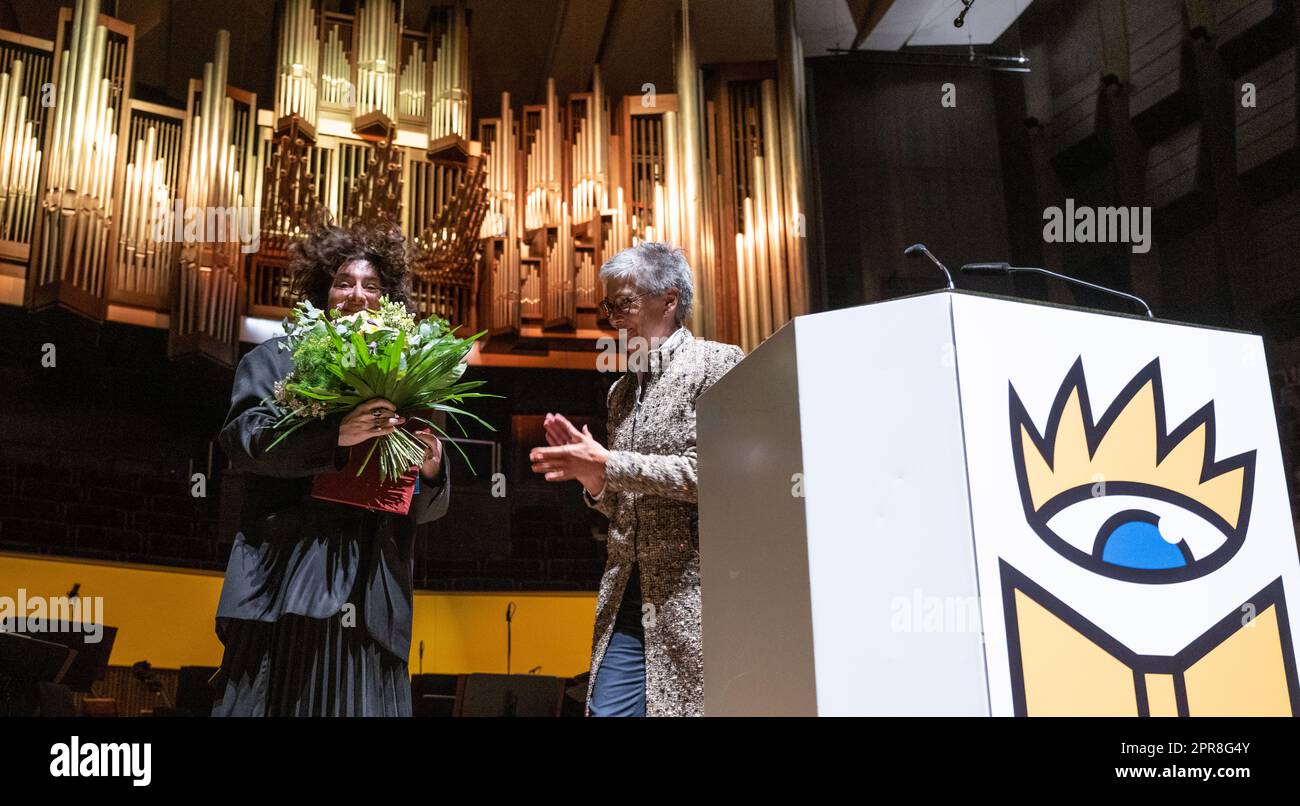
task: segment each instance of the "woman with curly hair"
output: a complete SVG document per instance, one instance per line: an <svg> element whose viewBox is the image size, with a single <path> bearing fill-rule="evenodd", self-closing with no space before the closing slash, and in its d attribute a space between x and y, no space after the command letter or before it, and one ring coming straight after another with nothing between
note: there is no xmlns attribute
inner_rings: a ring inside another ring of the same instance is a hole
<svg viewBox="0 0 1300 806"><path fill-rule="evenodd" d="M220 669L211 681L221 696L213 715L411 715L409 664L412 617L413 539L416 525L438 519L448 510L449 478L438 438L427 428L414 434L427 446L416 493L407 516L381 512L311 498L312 476L344 468L351 450L404 424L391 402L377 398L298 429L269 452L277 412L265 401L292 368L292 357L278 336L250 350L237 367L230 410L218 440L243 480L242 508L216 615L216 629L225 649ZM412 309L405 243L395 228L337 227L326 223L291 248L295 295L320 307L336 308L346 314L377 307L381 295Z"/></svg>

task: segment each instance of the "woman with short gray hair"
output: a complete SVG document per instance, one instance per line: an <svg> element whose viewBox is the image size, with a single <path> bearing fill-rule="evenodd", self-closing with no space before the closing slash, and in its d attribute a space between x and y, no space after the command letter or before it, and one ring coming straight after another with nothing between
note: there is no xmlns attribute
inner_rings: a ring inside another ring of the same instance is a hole
<svg viewBox="0 0 1300 806"><path fill-rule="evenodd" d="M602 314L626 336L628 371L611 386L607 397L609 449L599 444L585 426L580 432L561 414L546 414L545 424L548 446L531 451L532 467L549 481L577 480L582 484L584 500L609 518L608 558L598 597L587 702L589 715L701 715L704 701L700 610L695 407L697 398L744 357L739 347L695 338L685 326L694 297L691 269L680 250L663 243L645 242L612 256L599 270L609 295L601 303Z"/></svg>

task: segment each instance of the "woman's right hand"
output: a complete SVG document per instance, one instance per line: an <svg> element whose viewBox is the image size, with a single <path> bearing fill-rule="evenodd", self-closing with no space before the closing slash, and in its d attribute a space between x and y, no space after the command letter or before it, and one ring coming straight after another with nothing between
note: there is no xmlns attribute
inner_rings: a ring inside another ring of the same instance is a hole
<svg viewBox="0 0 1300 806"><path fill-rule="evenodd" d="M406 418L397 415L394 405L384 398L374 398L358 405L346 415L340 425L338 445L344 447L350 447L376 437L387 435L405 422Z"/></svg>

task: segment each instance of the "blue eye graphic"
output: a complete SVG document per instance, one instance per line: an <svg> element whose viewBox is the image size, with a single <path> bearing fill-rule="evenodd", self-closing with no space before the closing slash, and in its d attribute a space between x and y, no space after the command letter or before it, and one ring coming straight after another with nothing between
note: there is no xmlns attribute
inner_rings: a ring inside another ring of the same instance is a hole
<svg viewBox="0 0 1300 806"><path fill-rule="evenodd" d="M1034 521L1040 535L1061 553L1079 563L1112 577L1157 582L1199 576L1203 569L1233 554L1239 542L1234 530L1212 512L1175 493L1154 486L1127 484L1113 484L1125 491L1095 496L1088 487L1074 489L1045 504Z"/></svg>
<svg viewBox="0 0 1300 806"><path fill-rule="evenodd" d="M1209 401L1172 430L1167 423L1159 359L1151 361L1122 388L1099 418L1093 415L1081 359L1077 359L1063 380L1052 403L1043 430L1039 431L1013 387L1009 385L1010 444L1026 522L1046 545L1075 564L1112 579L1151 584L1180 582L1209 574L1229 561L1241 547L1248 531L1256 453L1252 450L1216 461L1214 401Z"/></svg>
<svg viewBox="0 0 1300 806"><path fill-rule="evenodd" d="M1187 567L1194 561L1185 542L1171 543L1161 534L1158 518L1151 513L1140 510L1130 510L1120 514L1103 526L1097 537L1098 542L1101 547L1100 559L1104 562L1119 566L1140 569L1165 569Z"/></svg>

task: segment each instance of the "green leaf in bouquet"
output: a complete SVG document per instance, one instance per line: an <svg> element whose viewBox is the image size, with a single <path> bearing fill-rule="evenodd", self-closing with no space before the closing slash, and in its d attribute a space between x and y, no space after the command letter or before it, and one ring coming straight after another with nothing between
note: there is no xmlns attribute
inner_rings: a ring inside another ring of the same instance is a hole
<svg viewBox="0 0 1300 806"><path fill-rule="evenodd" d="M362 376L368 385L375 393L378 396L387 398L388 390L387 391L386 376L380 370L379 365L372 361L367 363L363 370Z"/></svg>
<svg viewBox="0 0 1300 806"><path fill-rule="evenodd" d="M397 480L423 461L424 455L424 445L404 430L399 429L386 435L370 440L370 446L357 472L357 476L361 475L377 452L380 466L380 479L385 482Z"/></svg>
<svg viewBox="0 0 1300 806"><path fill-rule="evenodd" d="M344 374L344 381L357 391L363 401L379 396L369 384L365 380L353 370L347 370Z"/></svg>
<svg viewBox="0 0 1300 806"><path fill-rule="evenodd" d="M265 450L268 451L273 448L288 436L296 431L311 421L307 419L303 419L282 432L278 437L269 444Z"/></svg>
<svg viewBox="0 0 1300 806"><path fill-rule="evenodd" d="M351 342L356 351L357 358L363 367L370 362L371 357L369 349L364 337L361 333L355 331L351 333Z"/></svg>
<svg viewBox="0 0 1300 806"><path fill-rule="evenodd" d="M463 436L468 436L468 433L456 415L463 415L472 419L488 429L495 432L495 430L491 425L472 413L454 406L449 405L445 403L438 403L431 406L434 410L446 412L453 415L453 420L461 430Z"/></svg>
<svg viewBox="0 0 1300 806"><path fill-rule="evenodd" d="M457 442L443 429L435 423L424 418L418 417L414 417L410 419L427 424L454 447L462 457L470 469L472 474L478 476L470 459Z"/></svg>
<svg viewBox="0 0 1300 806"><path fill-rule="evenodd" d="M330 401L335 400L339 397L338 393L327 390L314 389L300 386L294 386L295 393L300 394L313 399L323 401Z"/></svg>
<svg viewBox="0 0 1300 806"><path fill-rule="evenodd" d="M381 371L386 375L392 374L399 369L401 357L406 344L405 334L399 331L395 339L386 345L381 356L379 366Z"/></svg>
<svg viewBox="0 0 1300 806"><path fill-rule="evenodd" d="M380 441L379 439L372 439L370 447L365 456L356 474L358 477L361 476L377 448Z"/></svg>

